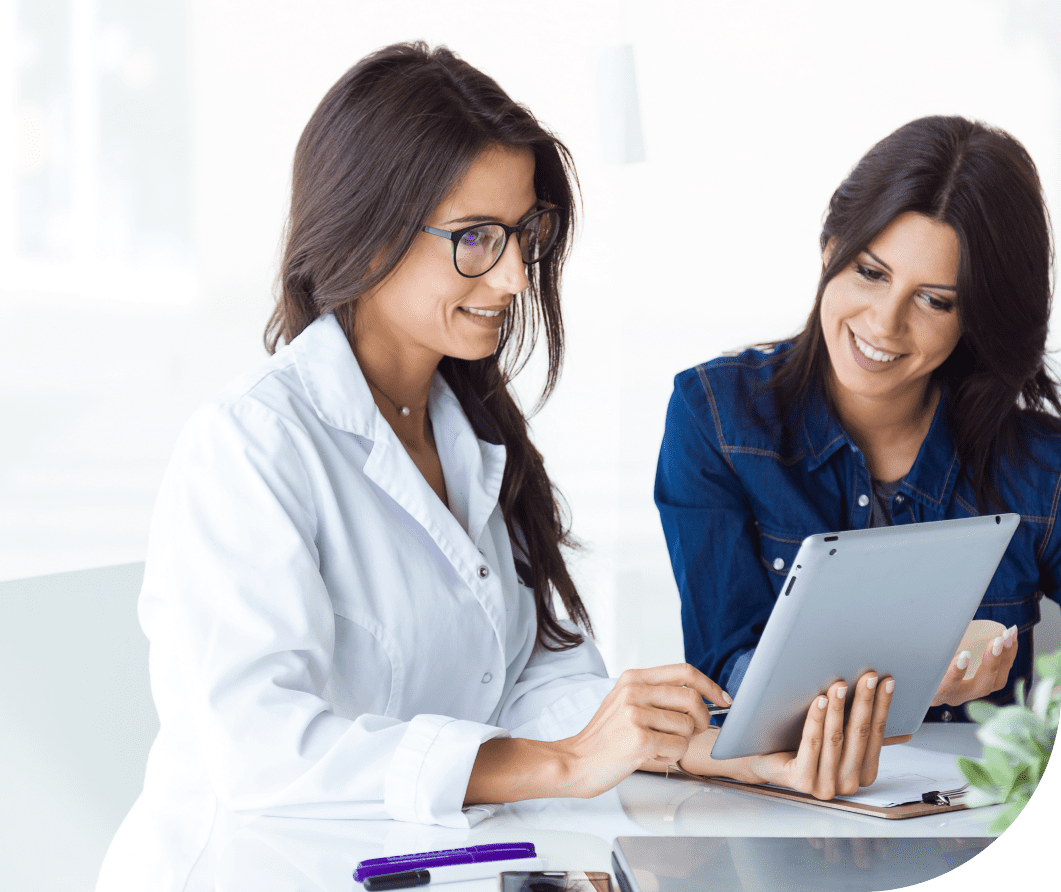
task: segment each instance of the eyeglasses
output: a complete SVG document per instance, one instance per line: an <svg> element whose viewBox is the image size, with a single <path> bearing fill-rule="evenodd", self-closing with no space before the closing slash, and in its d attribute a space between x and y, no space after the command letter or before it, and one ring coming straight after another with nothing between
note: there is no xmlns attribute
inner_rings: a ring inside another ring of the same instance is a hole
<svg viewBox="0 0 1061 892"><path fill-rule="evenodd" d="M561 214L559 208L549 208L534 213L511 228L499 222L483 222L453 232L424 225L421 231L452 240L454 265L460 275L470 278L481 276L493 268L502 256L511 234L517 234L522 260L529 265L543 260L555 245L561 228Z"/></svg>

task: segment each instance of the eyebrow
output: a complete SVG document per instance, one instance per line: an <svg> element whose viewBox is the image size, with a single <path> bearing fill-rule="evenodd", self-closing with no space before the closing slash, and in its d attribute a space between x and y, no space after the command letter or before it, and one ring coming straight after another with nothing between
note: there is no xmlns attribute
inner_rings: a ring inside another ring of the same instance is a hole
<svg viewBox="0 0 1061 892"><path fill-rule="evenodd" d="M863 253L869 255L873 260L886 269L889 273L893 272L892 268L880 258L867 248L863 248ZM920 287L957 292L957 288L953 285L931 284L925 284Z"/></svg>
<svg viewBox="0 0 1061 892"><path fill-rule="evenodd" d="M446 221L439 225L446 226L484 222L500 222L494 216L481 214L477 215L472 214ZM523 214L519 218L517 222L521 222L529 216L539 210L543 209L539 200L535 200L531 207Z"/></svg>

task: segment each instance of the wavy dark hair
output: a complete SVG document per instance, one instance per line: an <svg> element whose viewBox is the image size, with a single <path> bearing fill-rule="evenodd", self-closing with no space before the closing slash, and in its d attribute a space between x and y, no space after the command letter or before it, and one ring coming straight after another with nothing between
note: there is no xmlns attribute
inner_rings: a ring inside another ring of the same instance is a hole
<svg viewBox="0 0 1061 892"><path fill-rule="evenodd" d="M527 266L529 287L517 297L506 316L494 355L474 361L444 357L439 366L480 438L505 445L507 456L499 502L518 558L528 563L537 607L537 644L555 651L581 644L582 636L561 626L552 599L557 593L567 613L588 635L592 633L589 617L566 566L561 548L577 547L568 527L564 502L546 474L543 459L531 441L526 418L507 387L526 362L541 330L548 349L548 370L537 408L545 402L559 379L564 347L559 285L573 230L578 182L570 152L526 108L511 99L495 81L447 49L416 42L387 46L360 60L328 91L308 122L295 151L291 202L276 305L265 331L266 348L273 353L281 341L290 341L320 315L333 311L350 339L359 299L384 280L399 263L434 210L460 181L479 154L493 147L528 148L535 158L534 187L538 199L564 209L557 246L543 262Z"/></svg>
<svg viewBox="0 0 1061 892"><path fill-rule="evenodd" d="M828 358L819 314L825 288L896 216L914 211L953 228L960 246L957 293L961 337L953 352L932 374L947 393L949 417L963 474L970 481L980 511L1005 508L994 481L999 459L1027 456L1019 431L1021 409L1055 430L1061 429L1057 414L1061 408L1057 382L1046 366L1046 340L1050 316L1052 251L1049 221L1036 168L1025 148L1005 131L955 116L932 116L911 121L880 141L862 158L831 197L820 238L821 249L831 248L806 326L780 361L770 384L782 406L797 407L783 422L790 438L811 390L819 386L828 400Z"/></svg>

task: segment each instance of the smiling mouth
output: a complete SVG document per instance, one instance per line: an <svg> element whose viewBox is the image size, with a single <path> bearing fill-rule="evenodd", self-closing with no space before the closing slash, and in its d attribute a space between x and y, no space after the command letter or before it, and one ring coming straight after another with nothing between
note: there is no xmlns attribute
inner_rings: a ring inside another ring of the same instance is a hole
<svg viewBox="0 0 1061 892"><path fill-rule="evenodd" d="M852 340L857 350L865 357L876 362L887 363L900 358L906 354L890 353L886 353L875 348L867 342L862 339L852 331L851 334Z"/></svg>
<svg viewBox="0 0 1061 892"><path fill-rule="evenodd" d="M460 309L470 314L486 318L494 318L502 315L505 311L504 309L496 310L479 309L470 307L460 307Z"/></svg>

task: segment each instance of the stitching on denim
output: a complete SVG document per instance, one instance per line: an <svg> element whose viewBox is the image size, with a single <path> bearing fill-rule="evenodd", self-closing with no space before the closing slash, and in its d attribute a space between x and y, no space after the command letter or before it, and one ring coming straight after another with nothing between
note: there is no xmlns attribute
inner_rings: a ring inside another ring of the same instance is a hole
<svg viewBox="0 0 1061 892"><path fill-rule="evenodd" d="M1056 484L1046 529L1043 536L1042 542L1036 554L1037 560L1042 558L1052 534L1057 512L1059 497L1061 497L1061 475L1059 475L1057 484Z"/></svg>
<svg viewBox="0 0 1061 892"><path fill-rule="evenodd" d="M802 452L790 458L786 458L780 454L771 450L768 450L755 447L735 446L726 446L725 450L727 454L745 454L771 458L785 466L790 466L802 460L806 454Z"/></svg>
<svg viewBox="0 0 1061 892"><path fill-rule="evenodd" d="M965 500L959 495L955 493L953 496L954 500L970 514L970 516L976 516L980 513L975 508L975 507Z"/></svg>
<svg viewBox="0 0 1061 892"><path fill-rule="evenodd" d="M926 492L911 484L907 484L910 490L921 495L927 500L937 507L941 506L943 492L946 488L946 483L950 480L956 464L958 460L956 452L952 457L952 461L947 474L943 479L943 489L938 497ZM974 515L978 513L975 509L969 508ZM954 496L960 500L960 497ZM963 502L963 505L968 504Z"/></svg>
<svg viewBox="0 0 1061 892"><path fill-rule="evenodd" d="M1038 601L1040 593L1038 592L1020 600L1000 601L991 601L985 600L981 602L981 606L986 608L1019 606L1027 603L1031 601Z"/></svg>
<svg viewBox="0 0 1061 892"><path fill-rule="evenodd" d="M703 365L699 365L696 369L709 404L723 458L736 475L737 472L729 453L729 448L725 440L722 429L720 417L715 399Z"/></svg>

